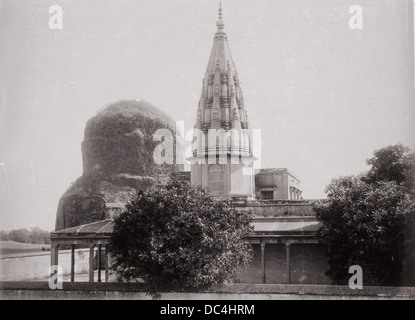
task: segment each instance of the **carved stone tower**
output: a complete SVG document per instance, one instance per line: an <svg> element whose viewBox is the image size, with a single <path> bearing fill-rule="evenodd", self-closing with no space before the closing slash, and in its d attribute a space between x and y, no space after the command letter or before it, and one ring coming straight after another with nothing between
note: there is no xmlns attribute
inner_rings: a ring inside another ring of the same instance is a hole
<svg viewBox="0 0 415 320"><path fill-rule="evenodd" d="M237 71L229 48L227 36L224 30L224 22L222 14L222 7L220 4L218 20L216 24L217 30L214 37L214 41L204 79L197 114L193 144L193 153L191 169L191 184L204 186L214 194L225 199L238 198L250 198L254 196L253 158L251 141L248 129L248 117L245 109L243 96Z"/></svg>

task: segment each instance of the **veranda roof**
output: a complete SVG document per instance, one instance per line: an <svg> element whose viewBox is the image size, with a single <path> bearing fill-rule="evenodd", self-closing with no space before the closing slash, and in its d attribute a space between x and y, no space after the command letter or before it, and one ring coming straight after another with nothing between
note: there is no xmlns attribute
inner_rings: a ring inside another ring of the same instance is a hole
<svg viewBox="0 0 415 320"><path fill-rule="evenodd" d="M252 223L254 230L254 234L251 236L269 235L282 236L302 236L314 236L320 226L318 221L313 217L254 217ZM51 233L51 239L58 239L70 237L73 238L95 238L110 237L113 231L114 225L112 218L91 223L56 231Z"/></svg>

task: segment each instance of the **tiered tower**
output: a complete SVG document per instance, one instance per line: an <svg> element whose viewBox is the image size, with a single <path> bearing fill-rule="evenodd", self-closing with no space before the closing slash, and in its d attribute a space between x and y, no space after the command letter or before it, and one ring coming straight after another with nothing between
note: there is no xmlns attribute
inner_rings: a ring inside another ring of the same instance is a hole
<svg viewBox="0 0 415 320"><path fill-rule="evenodd" d="M203 82L202 91L197 113L193 145L193 154L191 170L191 180L192 184L203 186L216 195L225 199L238 198L249 198L254 196L253 158L247 113L245 109L243 96L237 71L229 48L227 36L224 30L225 25L222 12L222 7L220 3L218 20L216 24L217 28L211 53Z"/></svg>

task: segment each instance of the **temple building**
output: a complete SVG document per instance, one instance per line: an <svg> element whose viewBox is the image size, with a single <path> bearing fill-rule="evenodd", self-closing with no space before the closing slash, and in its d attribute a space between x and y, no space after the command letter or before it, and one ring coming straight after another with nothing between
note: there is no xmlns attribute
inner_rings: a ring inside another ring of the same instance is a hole
<svg viewBox="0 0 415 320"><path fill-rule="evenodd" d="M300 179L286 169L261 169L254 175L253 165L254 159L252 141L247 112L237 70L231 54L227 35L224 30L225 24L222 11L222 6L220 5L218 19L216 23L217 29L204 78L194 128L193 158L188 159L193 162L191 166L191 183L205 187L216 196L230 200L234 199L293 200L301 200Z"/></svg>
<svg viewBox="0 0 415 320"><path fill-rule="evenodd" d="M220 6L215 37L204 79L197 114L194 138L193 163L191 167L191 180L192 184L203 186L214 194L225 199L240 198L253 198L255 193L254 186L253 158L251 141L248 130L249 122L238 75L230 50L226 34L224 30L225 25L222 14L222 10Z"/></svg>
<svg viewBox="0 0 415 320"><path fill-rule="evenodd" d="M284 168L274 168L272 169L261 169L256 172L255 177L256 194L256 198L262 200L302 200L302 192L300 189L300 179L295 175L291 172Z"/></svg>
<svg viewBox="0 0 415 320"><path fill-rule="evenodd" d="M213 46L203 82L200 100L197 111L190 172L171 170L170 178L189 181L193 184L205 187L220 201L226 201L237 210L252 212L253 233L246 236L245 240L253 245L254 259L249 267L238 275L241 283L328 284L329 280L324 273L329 269L326 257L327 247L317 236L319 223L313 210L311 201L303 199L298 177L285 168L277 168L261 169L255 172L253 168L254 158L252 140L249 133L249 124L240 82L228 43L222 11L220 6ZM114 226L113 215L110 219L89 223L76 227L68 228L51 233L52 249L51 264L58 264L59 246L71 246L72 251L71 268L71 281L74 281L75 260L74 251L75 246L83 245L90 247L90 282L94 281L94 254L100 257L102 249L105 260L101 269L108 270L109 241ZM101 264L98 268L100 274Z"/></svg>
<svg viewBox="0 0 415 320"><path fill-rule="evenodd" d="M193 153L190 176L184 173L171 173L174 179L190 180L192 184L205 187L215 196L228 202L238 210L249 210L253 215L252 224L255 232L245 239L252 244L255 254L251 266L239 274L240 281L246 283L328 283L328 278L324 275L327 269L326 248L319 240L316 233L319 224L316 218L310 201L303 199L300 184L300 179L286 168L271 168L254 171L253 164L256 159L253 153L254 147L241 85L235 63L232 58L225 27L221 5L220 5L214 40L203 82L194 128Z"/></svg>

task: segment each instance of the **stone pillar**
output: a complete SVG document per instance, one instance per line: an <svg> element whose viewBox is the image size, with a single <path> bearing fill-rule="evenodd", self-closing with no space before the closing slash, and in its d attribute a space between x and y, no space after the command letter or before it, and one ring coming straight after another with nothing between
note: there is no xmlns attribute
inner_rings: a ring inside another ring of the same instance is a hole
<svg viewBox="0 0 415 320"><path fill-rule="evenodd" d="M109 264L108 253L108 243L105 247L105 253L104 257L105 263L105 282L108 282L108 268Z"/></svg>
<svg viewBox="0 0 415 320"><path fill-rule="evenodd" d="M94 282L94 247L95 245L93 244L89 246L89 282Z"/></svg>
<svg viewBox="0 0 415 320"><path fill-rule="evenodd" d="M98 278L97 282L101 282L101 244L99 244L98 247Z"/></svg>
<svg viewBox="0 0 415 320"><path fill-rule="evenodd" d="M51 247L51 266L58 265L58 259L59 249L59 245L57 244L52 244Z"/></svg>
<svg viewBox="0 0 415 320"><path fill-rule="evenodd" d="M75 271L75 246L73 243L71 246L71 283L75 282L74 281Z"/></svg>
<svg viewBox="0 0 415 320"><path fill-rule="evenodd" d="M290 263L290 247L291 243L289 242L288 241L285 245L286 249L286 269L287 283L290 284L291 282L291 275L290 268L291 270Z"/></svg>
<svg viewBox="0 0 415 320"><path fill-rule="evenodd" d="M263 239L261 242L261 258L262 276L262 283L266 284L266 272L265 255L265 242Z"/></svg>

